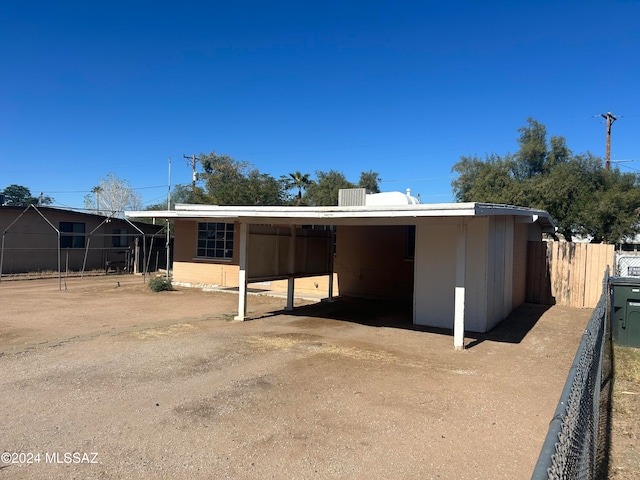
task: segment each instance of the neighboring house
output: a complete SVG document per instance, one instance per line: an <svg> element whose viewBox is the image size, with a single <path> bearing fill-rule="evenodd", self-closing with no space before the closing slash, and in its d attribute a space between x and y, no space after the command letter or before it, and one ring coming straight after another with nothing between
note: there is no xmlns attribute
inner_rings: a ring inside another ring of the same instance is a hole
<svg viewBox="0 0 640 480"><path fill-rule="evenodd" d="M293 307L294 290L311 277L316 285L323 278L330 299L338 289L341 296L371 297L406 302L413 305L413 324L454 329L454 346L463 348L463 331L487 332L525 301L527 274L527 242L541 241L543 232L553 233L555 228L549 215L543 211L511 206L475 203L419 204L408 203L401 205L373 205L326 207L229 207L198 205L177 205L174 211L150 212L125 212L128 217L156 216L169 219L175 224L174 281L195 285L213 284L239 287L238 319L245 319L247 284L286 279L288 310Z"/></svg>
<svg viewBox="0 0 640 480"><path fill-rule="evenodd" d="M88 270L115 268L122 269L133 258L136 239L147 235L147 248L151 246L150 237L160 232L161 226L137 222L131 222L127 219L116 218L50 207L0 206L0 231L2 235L0 274L8 274L49 271L79 271L83 269ZM164 236L155 242L164 249ZM144 250L142 242L139 240L140 250Z"/></svg>

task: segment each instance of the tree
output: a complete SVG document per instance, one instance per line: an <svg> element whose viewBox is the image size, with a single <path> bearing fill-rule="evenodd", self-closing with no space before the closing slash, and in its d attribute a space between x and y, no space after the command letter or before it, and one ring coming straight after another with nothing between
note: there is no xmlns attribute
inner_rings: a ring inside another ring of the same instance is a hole
<svg viewBox="0 0 640 480"><path fill-rule="evenodd" d="M4 202L6 205L21 206L26 206L31 204L38 205L47 205L53 203L53 198L49 196L45 196L41 193L37 198L32 196L29 188L19 185L13 184L8 186L0 192L5 198Z"/></svg>
<svg viewBox="0 0 640 480"><path fill-rule="evenodd" d="M590 201L586 202L583 214L580 234L591 236L594 242L616 243L633 236L639 231L640 191L637 175L629 173L621 173L617 168L609 171L600 168L595 176L595 191L591 192Z"/></svg>
<svg viewBox="0 0 640 480"><path fill-rule="evenodd" d="M191 185L186 185L178 184L173 187L170 197L170 202L169 209L171 210L175 209L175 204L205 204L209 203L206 193L201 187L196 186L195 188ZM147 206L146 210L158 211L167 209L167 202L166 201Z"/></svg>
<svg viewBox="0 0 640 480"><path fill-rule="evenodd" d="M512 160L510 156L502 157L495 154L487 155L485 160L475 157L462 156L460 161L453 166L452 171L458 173L458 177L452 182L455 200L462 202L478 201L504 204L513 200L516 181L512 172Z"/></svg>
<svg viewBox="0 0 640 480"><path fill-rule="evenodd" d="M307 186L304 198L306 204L320 206L329 206L338 205L339 195L339 189L354 188L357 186L347 180L343 173L332 170L328 172L316 171L317 180L311 184Z"/></svg>
<svg viewBox="0 0 640 480"><path fill-rule="evenodd" d="M570 242L573 236L589 238L594 242L616 243L629 236L634 235L638 228L638 207L640 203L640 191L637 174L622 174L616 169L609 172L603 168L601 159L589 153L574 155L567 146L564 137L552 136L548 145L546 138L546 127L529 117L527 126L519 128L520 136L518 142L521 149L515 154L502 156L492 153L483 160L476 157L464 157L451 168L459 176L451 183L456 201L500 203L518 205L546 210L555 221L560 234Z"/></svg>
<svg viewBox="0 0 640 480"><path fill-rule="evenodd" d="M128 181L117 177L114 173L110 173L99 181L101 182L91 190L92 194L87 194L84 198L84 203L86 208L93 213L110 215L122 218L125 210L139 210L142 206L142 201L140 196L133 190Z"/></svg>
<svg viewBox="0 0 640 480"><path fill-rule="evenodd" d="M278 180L267 174L261 173L248 162L238 161L227 155L219 155L213 152L209 154L200 153L200 162L205 172L198 176L205 181L207 203L219 205L285 205L287 185L282 179Z"/></svg>
<svg viewBox="0 0 640 480"><path fill-rule="evenodd" d="M379 183L381 180L378 173L371 170L367 172L361 172L360 179L358 185L359 188L365 188L368 194L380 193Z"/></svg>
<svg viewBox="0 0 640 480"><path fill-rule="evenodd" d="M299 171L289 174L290 179L287 180L289 188L298 188L297 199L297 206L301 205L302 199L302 189L306 189L313 181L309 179L309 174L307 173L303 174Z"/></svg>
<svg viewBox="0 0 640 480"><path fill-rule="evenodd" d="M532 118L527 118L528 125L517 129L520 134L518 141L520 148L519 152L515 155L514 171L515 177L519 180L530 179L545 172L545 167L547 155L546 127Z"/></svg>

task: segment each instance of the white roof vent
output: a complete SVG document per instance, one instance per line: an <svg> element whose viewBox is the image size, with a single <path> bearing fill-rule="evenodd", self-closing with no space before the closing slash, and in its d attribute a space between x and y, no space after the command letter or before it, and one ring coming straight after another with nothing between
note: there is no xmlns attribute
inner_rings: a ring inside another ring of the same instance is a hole
<svg viewBox="0 0 640 480"><path fill-rule="evenodd" d="M375 194L370 194L366 195L366 206L388 206L411 205L419 204L421 203L419 199L410 195L410 190L408 189L406 194L399 192L386 192Z"/></svg>

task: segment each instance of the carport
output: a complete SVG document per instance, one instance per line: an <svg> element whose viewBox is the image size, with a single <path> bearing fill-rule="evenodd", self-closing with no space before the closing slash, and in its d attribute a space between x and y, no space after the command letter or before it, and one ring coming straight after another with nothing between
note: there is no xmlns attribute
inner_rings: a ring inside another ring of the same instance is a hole
<svg viewBox="0 0 640 480"><path fill-rule="evenodd" d="M152 217L169 219L182 226L175 229L175 248L191 252L192 262L206 265L196 248L199 225L205 222L222 222L233 225L233 255L223 260L238 267L238 320L244 320L247 312L247 284L251 282L287 279L287 309L293 309L296 278L328 274L328 300L332 301L334 273L338 280L340 295L394 299L412 302L414 325L453 329L455 349L463 349L465 331L486 332L502 320L515 308L524 302L526 285L527 241L541 241L543 232L552 233L556 229L547 212L522 207L476 203L446 203L391 206L290 207L269 207L177 205L175 210L125 212L128 217Z"/></svg>

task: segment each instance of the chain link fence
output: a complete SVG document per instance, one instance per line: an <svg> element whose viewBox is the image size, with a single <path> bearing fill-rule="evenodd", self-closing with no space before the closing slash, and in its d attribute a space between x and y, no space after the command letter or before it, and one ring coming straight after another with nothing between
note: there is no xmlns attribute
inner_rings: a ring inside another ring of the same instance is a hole
<svg viewBox="0 0 640 480"><path fill-rule="evenodd" d="M531 480L554 479L597 479L602 469L600 431L601 396L605 346L607 337L606 332L608 304L608 270L603 281L603 292L587 326L571 368L555 413L550 424L549 430Z"/></svg>

